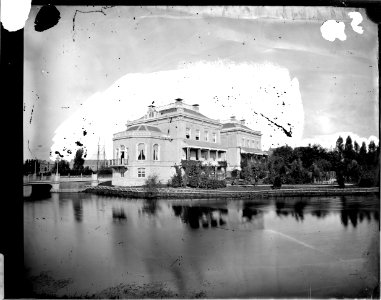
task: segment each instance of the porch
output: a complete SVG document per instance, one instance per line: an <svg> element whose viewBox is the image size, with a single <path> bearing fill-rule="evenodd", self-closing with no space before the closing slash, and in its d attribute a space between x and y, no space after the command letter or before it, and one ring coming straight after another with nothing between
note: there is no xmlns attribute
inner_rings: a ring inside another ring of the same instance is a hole
<svg viewBox="0 0 381 300"><path fill-rule="evenodd" d="M218 166L220 161L221 162L227 161L226 160L226 150L213 149L194 147L185 147L181 150L183 150L183 154L182 156L184 160L191 160L200 161L205 165L211 165Z"/></svg>

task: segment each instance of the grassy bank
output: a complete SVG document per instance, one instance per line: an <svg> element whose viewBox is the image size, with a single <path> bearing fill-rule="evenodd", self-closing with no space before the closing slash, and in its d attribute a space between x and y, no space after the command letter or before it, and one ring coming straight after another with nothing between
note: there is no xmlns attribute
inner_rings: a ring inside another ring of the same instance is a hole
<svg viewBox="0 0 381 300"><path fill-rule="evenodd" d="M84 192L102 195L123 197L132 198L156 198L177 199L181 198L188 199L238 199L276 197L295 196L327 196L350 195L379 194L379 188L366 188L350 187L344 188L320 186L316 185L293 185L291 186L284 186L280 189L273 189L269 186L230 186L225 188L214 190L209 190L190 188L158 188L155 193L149 193L142 187L120 187L106 186L88 187Z"/></svg>

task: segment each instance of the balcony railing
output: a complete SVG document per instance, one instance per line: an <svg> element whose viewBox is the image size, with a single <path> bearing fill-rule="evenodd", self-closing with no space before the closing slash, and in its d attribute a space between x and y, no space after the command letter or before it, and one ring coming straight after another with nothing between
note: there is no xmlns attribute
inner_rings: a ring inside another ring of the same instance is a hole
<svg viewBox="0 0 381 300"><path fill-rule="evenodd" d="M122 158L118 158L120 159L112 159L107 161L107 163L109 167L116 166L127 166L128 164L128 159Z"/></svg>

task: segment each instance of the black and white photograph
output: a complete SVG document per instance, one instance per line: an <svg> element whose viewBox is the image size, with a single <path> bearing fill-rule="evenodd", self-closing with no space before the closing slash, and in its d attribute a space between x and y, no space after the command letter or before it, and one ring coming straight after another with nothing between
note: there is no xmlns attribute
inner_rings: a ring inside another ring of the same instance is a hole
<svg viewBox="0 0 381 300"><path fill-rule="evenodd" d="M262 299L380 298L379 35L379 22L371 8L343 4L336 6L218 6L32 5L23 28L22 122L23 126L23 194L22 201L24 276L23 298L122 299L162 298L179 299L241 298Z"/></svg>

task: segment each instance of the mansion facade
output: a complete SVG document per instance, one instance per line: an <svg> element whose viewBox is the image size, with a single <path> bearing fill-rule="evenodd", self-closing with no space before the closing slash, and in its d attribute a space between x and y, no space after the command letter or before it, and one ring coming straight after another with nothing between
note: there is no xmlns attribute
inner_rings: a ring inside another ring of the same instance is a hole
<svg viewBox="0 0 381 300"><path fill-rule="evenodd" d="M268 154L261 150L261 133L247 127L244 120L237 121L234 116L227 121L213 120L200 113L198 104L190 105L184 103L182 99L177 98L175 102L165 106L157 107L150 105L146 114L139 119L127 123L127 129L113 135L113 158L109 163L113 170L112 184L119 186L134 186L143 185L149 175L157 174L162 183L166 183L175 173L174 165L181 166L181 160L194 160L201 161L203 165L214 166L216 174L221 177L235 169L240 170L241 157L243 153L250 153L256 159L264 159Z"/></svg>

